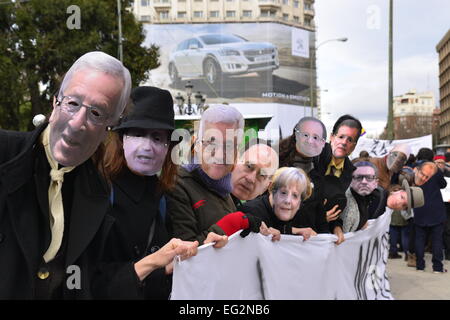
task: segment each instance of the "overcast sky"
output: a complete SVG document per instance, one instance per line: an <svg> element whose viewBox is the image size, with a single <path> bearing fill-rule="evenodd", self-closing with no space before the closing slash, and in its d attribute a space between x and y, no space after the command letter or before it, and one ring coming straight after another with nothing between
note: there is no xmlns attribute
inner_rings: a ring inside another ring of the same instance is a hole
<svg viewBox="0 0 450 320"><path fill-rule="evenodd" d="M348 41L343 43L335 41L323 44L317 51L318 85L321 90L322 120L329 126L342 114L349 113L359 118L370 135L382 133L387 118L388 98L388 11L389 0L315 0L315 18L317 29L317 46L330 39L347 37ZM404 94L410 89L415 89L419 92L431 91L435 94L436 104L439 104L438 57L436 46L450 28L450 0L394 0L394 96Z"/></svg>

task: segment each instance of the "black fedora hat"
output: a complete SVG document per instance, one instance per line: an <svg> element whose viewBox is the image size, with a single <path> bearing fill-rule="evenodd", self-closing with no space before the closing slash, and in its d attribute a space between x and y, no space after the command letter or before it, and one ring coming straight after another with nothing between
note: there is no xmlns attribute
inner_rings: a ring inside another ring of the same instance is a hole
<svg viewBox="0 0 450 320"><path fill-rule="evenodd" d="M114 128L114 130L121 130L131 128L154 129L163 129L174 130L175 126L173 104L173 100L169 91L154 87L148 86L142 86L133 89L131 93L132 108L130 112L124 117L119 125Z"/></svg>

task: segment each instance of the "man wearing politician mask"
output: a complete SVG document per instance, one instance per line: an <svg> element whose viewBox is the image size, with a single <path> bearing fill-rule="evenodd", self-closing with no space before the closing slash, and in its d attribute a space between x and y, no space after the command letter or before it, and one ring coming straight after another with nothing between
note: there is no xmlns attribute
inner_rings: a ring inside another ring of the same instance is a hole
<svg viewBox="0 0 450 320"><path fill-rule="evenodd" d="M295 167L303 169L309 176L313 190L312 195L302 203L302 206L294 218L294 225L302 227L310 227L318 233L328 233L329 229L325 214L323 203L324 203L323 192L323 176L317 170L317 158L321 153L324 147L327 134L325 126L319 119L311 117L303 117L298 121L293 130L293 134L280 142L279 151L279 157L280 167ZM329 214L339 214L341 211L336 208L329 209Z"/></svg>
<svg viewBox="0 0 450 320"><path fill-rule="evenodd" d="M386 190L390 186L392 177L394 173L398 173L406 162L411 152L411 150L409 146L405 144L398 144L392 148L386 156L379 158L370 158L370 161L376 165L378 170L379 185Z"/></svg>

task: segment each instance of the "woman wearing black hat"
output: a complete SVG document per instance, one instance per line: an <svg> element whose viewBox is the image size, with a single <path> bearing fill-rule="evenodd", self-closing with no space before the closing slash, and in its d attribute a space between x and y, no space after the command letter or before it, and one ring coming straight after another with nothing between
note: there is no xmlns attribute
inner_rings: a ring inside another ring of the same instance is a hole
<svg viewBox="0 0 450 320"><path fill-rule="evenodd" d="M171 288L172 261L176 254L186 258L196 253L198 242L187 242L176 239L170 240L165 225L165 218L159 210L163 193L174 186L177 166L170 160L171 151L176 143L170 140L171 134L175 127L172 95L167 91L152 87L137 87L131 93L132 109L119 126L114 128L107 146L101 168L111 184L111 209L110 214L115 220L109 233L102 265L98 269L94 278L94 286L95 298L132 299L168 299ZM160 178L156 175L161 170Z"/></svg>

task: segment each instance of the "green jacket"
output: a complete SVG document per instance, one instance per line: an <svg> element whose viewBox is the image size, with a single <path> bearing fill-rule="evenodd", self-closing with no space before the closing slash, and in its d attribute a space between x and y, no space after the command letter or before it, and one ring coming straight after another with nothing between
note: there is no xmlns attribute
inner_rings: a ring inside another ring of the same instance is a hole
<svg viewBox="0 0 450 320"><path fill-rule="evenodd" d="M228 213L235 212L236 208L230 195L223 197L212 190L206 188L199 175L196 170L189 172L181 166L178 171L178 177L176 187L171 192L166 195L167 203L167 211L170 223L169 229L174 237L189 241L194 241L198 239L200 246L206 238L209 232L214 232L221 235L225 235L225 233L220 227L215 224L217 222Z"/></svg>
<svg viewBox="0 0 450 320"><path fill-rule="evenodd" d="M389 223L393 226L407 226L408 224L408 223L402 216L400 211L396 210L394 210L392 215L391 218L391 223Z"/></svg>

